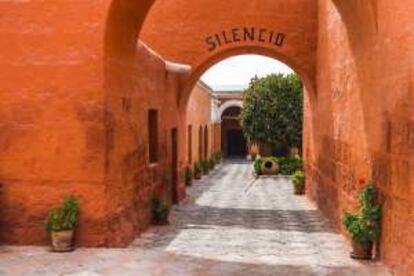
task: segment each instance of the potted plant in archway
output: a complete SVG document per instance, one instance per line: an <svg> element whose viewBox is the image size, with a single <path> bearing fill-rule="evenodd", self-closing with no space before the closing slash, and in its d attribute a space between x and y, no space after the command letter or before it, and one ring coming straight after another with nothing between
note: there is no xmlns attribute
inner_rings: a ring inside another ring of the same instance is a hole
<svg viewBox="0 0 414 276"><path fill-rule="evenodd" d="M198 180L201 179L202 175L202 170L201 165L199 161L198 161L194 163L193 167L193 171L194 179Z"/></svg>
<svg viewBox="0 0 414 276"><path fill-rule="evenodd" d="M193 174L193 170L189 167L186 167L184 171L185 186L186 185L188 187L192 185Z"/></svg>
<svg viewBox="0 0 414 276"><path fill-rule="evenodd" d="M167 205L163 202L161 198L157 197L156 197L152 199L152 207L153 223L156 225L165 225L169 224L168 215L169 217L169 209Z"/></svg>
<svg viewBox="0 0 414 276"><path fill-rule="evenodd" d="M381 206L377 202L377 190L372 182L364 187L363 191L359 196L359 207L360 213L355 214L347 213L346 212L343 218L343 224L350 235L352 240L352 245L353 251L351 254L351 258L368 260L372 259L372 251L374 242L376 241L380 233Z"/></svg>
<svg viewBox="0 0 414 276"><path fill-rule="evenodd" d="M51 245L52 251L57 252L68 252L74 250L74 239L75 229L77 225L79 212L79 205L78 200L75 196L70 196L65 198L63 202L61 207L55 208L49 211L48 215L45 222L45 229L48 234L50 234L51 240Z"/></svg>
<svg viewBox="0 0 414 276"><path fill-rule="evenodd" d="M294 194L297 195L303 195L305 191L305 175L303 171L299 171L298 169L292 176L292 180L294 188Z"/></svg>

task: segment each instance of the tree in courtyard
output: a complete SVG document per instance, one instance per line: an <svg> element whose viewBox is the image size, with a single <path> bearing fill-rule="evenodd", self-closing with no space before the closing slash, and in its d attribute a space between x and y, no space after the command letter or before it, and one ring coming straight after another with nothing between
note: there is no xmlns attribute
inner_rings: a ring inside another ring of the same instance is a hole
<svg viewBox="0 0 414 276"><path fill-rule="evenodd" d="M280 74L273 74L263 78L254 77L251 81L249 87L245 92L244 107L240 117L243 130L246 137L251 143L269 143L275 151L280 150L280 148L285 154L289 148L296 147L301 148L302 142L303 108L303 86L298 74L290 74L286 75Z"/></svg>

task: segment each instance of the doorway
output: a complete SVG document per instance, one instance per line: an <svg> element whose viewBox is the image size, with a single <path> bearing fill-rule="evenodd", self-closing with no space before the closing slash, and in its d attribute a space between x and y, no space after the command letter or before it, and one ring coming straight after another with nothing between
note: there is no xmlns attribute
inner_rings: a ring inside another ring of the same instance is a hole
<svg viewBox="0 0 414 276"><path fill-rule="evenodd" d="M244 132L240 129L232 129L227 131L227 142L228 156L231 157L243 157L247 154L246 149L246 142L243 133Z"/></svg>
<svg viewBox="0 0 414 276"><path fill-rule="evenodd" d="M171 131L171 158L172 156L171 165L171 191L173 205L174 204L178 203L178 133L177 128L173 128Z"/></svg>

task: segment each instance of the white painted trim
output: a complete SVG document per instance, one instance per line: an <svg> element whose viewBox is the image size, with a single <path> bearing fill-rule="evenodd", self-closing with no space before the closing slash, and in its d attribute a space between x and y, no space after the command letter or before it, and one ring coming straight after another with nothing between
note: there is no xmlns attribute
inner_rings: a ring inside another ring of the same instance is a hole
<svg viewBox="0 0 414 276"><path fill-rule="evenodd" d="M238 107L242 109L243 109L243 101L241 100L229 100L231 101L227 101L219 107L218 114L219 119L220 117L220 121L223 114L228 108L233 107Z"/></svg>

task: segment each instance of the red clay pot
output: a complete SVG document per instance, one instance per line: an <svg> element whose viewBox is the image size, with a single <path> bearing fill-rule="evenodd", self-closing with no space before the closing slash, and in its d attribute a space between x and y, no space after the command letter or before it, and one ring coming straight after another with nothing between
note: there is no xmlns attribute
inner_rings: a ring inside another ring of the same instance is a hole
<svg viewBox="0 0 414 276"><path fill-rule="evenodd" d="M74 230L65 230L67 231L51 232L51 248L53 252L69 252L74 250Z"/></svg>
<svg viewBox="0 0 414 276"><path fill-rule="evenodd" d="M372 258L372 254L373 244L372 242L366 243L361 243L357 241L352 241L352 247L353 251L350 256L354 259L369 260L373 259Z"/></svg>
<svg viewBox="0 0 414 276"><path fill-rule="evenodd" d="M305 192L305 186L303 185L294 185L294 195L303 195Z"/></svg>

